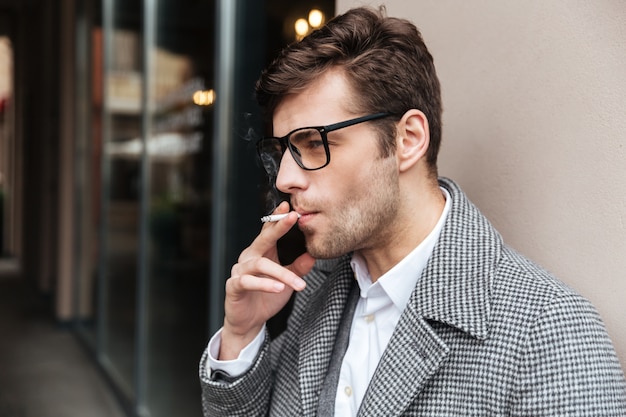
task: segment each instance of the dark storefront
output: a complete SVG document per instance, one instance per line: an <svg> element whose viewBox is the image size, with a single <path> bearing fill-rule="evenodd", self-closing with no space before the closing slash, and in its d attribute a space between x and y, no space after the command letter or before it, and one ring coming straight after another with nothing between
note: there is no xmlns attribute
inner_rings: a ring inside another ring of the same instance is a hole
<svg viewBox="0 0 626 417"><path fill-rule="evenodd" d="M0 204L2 257L18 264L32 287L51 296L51 307L57 320L72 327L133 414L152 416L201 416L197 370L198 360L210 334L221 325L224 281L240 250L249 244L260 228L259 217L267 211L262 191L266 180L255 159L254 140L262 130L253 96L253 84L263 66L282 46L296 39L295 22L317 8L326 19L334 14L334 1L180 0L77 0L59 3L49 0L12 1L0 0L1 36L11 54L11 90L2 111L1 173Z"/></svg>

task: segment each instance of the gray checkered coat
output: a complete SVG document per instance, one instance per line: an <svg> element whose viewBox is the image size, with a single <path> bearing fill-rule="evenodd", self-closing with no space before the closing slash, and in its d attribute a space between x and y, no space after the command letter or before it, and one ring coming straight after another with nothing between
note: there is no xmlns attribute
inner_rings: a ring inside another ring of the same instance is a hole
<svg viewBox="0 0 626 417"><path fill-rule="evenodd" d="M588 302L542 269L503 244L501 237L452 181L442 178L439 183L451 193L452 207L437 244L384 353L359 410L361 416L626 416L626 384L616 354L599 315ZM307 277L308 287L297 296L287 329L275 342L265 344L251 370L238 379L207 378L203 356L200 370L205 416L314 416L344 305L353 277L348 256L332 261L320 261Z"/></svg>

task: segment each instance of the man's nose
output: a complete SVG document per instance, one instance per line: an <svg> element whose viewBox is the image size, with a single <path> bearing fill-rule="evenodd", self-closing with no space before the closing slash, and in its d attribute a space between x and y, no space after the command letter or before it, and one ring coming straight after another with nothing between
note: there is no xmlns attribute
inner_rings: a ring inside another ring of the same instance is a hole
<svg viewBox="0 0 626 417"><path fill-rule="evenodd" d="M278 190L284 193L291 194L294 189L303 189L306 185L306 171L300 167L295 160L289 150L286 150L282 156L276 180L276 186Z"/></svg>

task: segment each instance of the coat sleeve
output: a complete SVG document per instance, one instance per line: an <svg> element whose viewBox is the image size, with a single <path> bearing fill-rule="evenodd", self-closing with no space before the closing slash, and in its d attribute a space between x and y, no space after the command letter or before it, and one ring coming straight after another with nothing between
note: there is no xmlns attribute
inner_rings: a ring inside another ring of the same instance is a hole
<svg viewBox="0 0 626 417"><path fill-rule="evenodd" d="M239 378L212 378L208 377L206 366L206 350L203 355L200 364L200 380L202 392L202 404L205 417L214 416L220 417L239 416L251 417L267 415L271 407L300 409L300 401L297 382L298 338L302 318L308 310L309 298L318 290L332 270L338 265L345 265L348 269L347 256L334 260L318 260L315 266L306 277L307 285L305 290L296 294L293 309L288 320L287 329L270 342L270 337L267 329L264 343L251 369ZM274 394L276 378L276 370L279 364L284 367L290 367L291 376L295 376L295 384L290 385L291 379L286 382L291 395L295 393L297 398L293 402L287 403L273 400L276 404L271 404ZM286 350L289 354L289 359L284 359ZM285 415L298 415L293 413Z"/></svg>
<svg viewBox="0 0 626 417"><path fill-rule="evenodd" d="M556 297L544 310L537 320L527 342L523 364L518 377L518 392L512 416L626 416L626 384L624 376L610 339L598 313L589 302L578 296L569 294Z"/></svg>
<svg viewBox="0 0 626 417"><path fill-rule="evenodd" d="M200 380L202 392L202 404L204 417L214 416L225 417L235 416L250 417L267 415L272 385L272 366L270 362L270 348L269 337L267 333L265 341L251 369L241 376L236 378L221 377L213 378L209 375L206 365L206 358L209 353L205 350L200 362Z"/></svg>

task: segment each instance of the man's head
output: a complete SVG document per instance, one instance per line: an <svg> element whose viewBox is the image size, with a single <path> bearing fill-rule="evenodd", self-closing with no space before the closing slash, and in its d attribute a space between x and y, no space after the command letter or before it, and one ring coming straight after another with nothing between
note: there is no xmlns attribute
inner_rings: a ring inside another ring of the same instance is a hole
<svg viewBox="0 0 626 417"><path fill-rule="evenodd" d="M384 16L384 12L365 8L356 8L336 17L301 41L286 48L262 74L256 86L257 98L270 122L277 107L288 94L299 93L331 68L341 68L345 73L354 95L345 99L354 114L392 113L395 117L381 119L373 122L379 132L382 156L388 156L395 149L395 124L407 110L417 109L423 112L428 120L430 143L426 158L430 172L436 176L436 163L441 137L441 115L442 109L439 83L432 58L415 26L406 20Z"/></svg>
<svg viewBox="0 0 626 417"><path fill-rule="evenodd" d="M357 251L366 258L376 252L382 253L385 262L397 261L430 230L442 199L437 182L436 158L439 145L441 108L438 82L431 57L414 26L407 21L384 17L382 13L366 9L355 9L330 21L326 26L286 49L262 75L257 85L258 100L272 124L273 136L262 139L257 145L264 167L275 179L276 189L288 195L293 209L299 213L298 227L304 233L308 253L317 258L331 258Z"/></svg>

